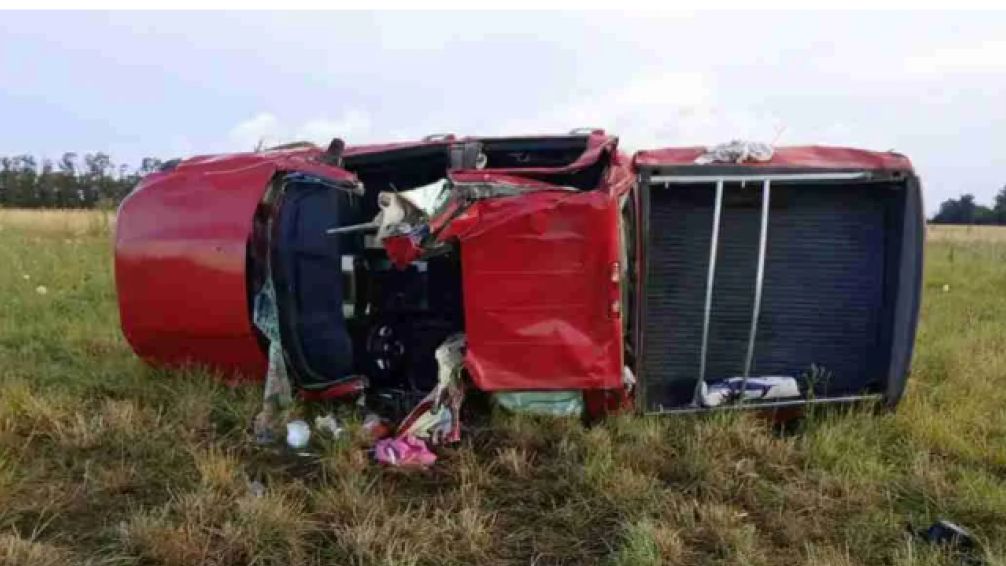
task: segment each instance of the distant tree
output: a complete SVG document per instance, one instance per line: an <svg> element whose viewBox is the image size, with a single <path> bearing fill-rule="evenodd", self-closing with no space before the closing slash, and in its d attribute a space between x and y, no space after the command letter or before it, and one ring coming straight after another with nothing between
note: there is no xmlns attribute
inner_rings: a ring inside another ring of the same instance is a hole
<svg viewBox="0 0 1006 566"><path fill-rule="evenodd" d="M142 159L140 168L137 173L142 177L154 172L158 170L162 167L163 163L161 159L150 157L146 157Z"/></svg>
<svg viewBox="0 0 1006 566"><path fill-rule="evenodd" d="M77 163L76 165L77 154L72 152L66 152L62 156L57 164L58 170L55 189L55 206L59 208L72 208L79 207L81 202L79 195L79 184L77 176Z"/></svg>
<svg viewBox="0 0 1006 566"><path fill-rule="evenodd" d="M933 217L932 222L938 224L979 224L992 225L997 224L1006 225L1006 186L997 194L993 207L977 204L973 195L965 194L957 199L949 199L941 203L938 213Z"/></svg>
<svg viewBox="0 0 1006 566"><path fill-rule="evenodd" d="M41 171L36 179L34 195L35 194L36 205L40 207L51 208L56 206L56 176L54 173L54 165L51 159L45 158L42 162Z"/></svg>
<svg viewBox="0 0 1006 566"><path fill-rule="evenodd" d="M971 224L975 221L976 207L973 194L964 194L958 199L949 199L941 203L939 211L933 218L933 223L954 224Z"/></svg>
<svg viewBox="0 0 1006 566"><path fill-rule="evenodd" d="M66 175L72 176L76 176L76 164L77 154L72 152L65 152L61 158L58 165L60 172Z"/></svg>
<svg viewBox="0 0 1006 566"><path fill-rule="evenodd" d="M989 207L982 205L975 205L973 223L981 225L992 225L997 224L997 218L995 212Z"/></svg>
<svg viewBox="0 0 1006 566"><path fill-rule="evenodd" d="M124 163L117 166L108 154L99 152L82 155L82 163L77 161L77 154L68 151L55 161L46 158L39 160L29 155L0 156L0 206L22 207L87 208L98 206L111 208L117 206L143 177L161 169L162 160L146 156L136 170Z"/></svg>
<svg viewBox="0 0 1006 566"><path fill-rule="evenodd" d="M114 168L109 156L101 151L93 154L85 154L84 161L83 183L80 189L83 202L85 207L92 208L100 201L109 200L111 196L111 180L109 174Z"/></svg>
<svg viewBox="0 0 1006 566"><path fill-rule="evenodd" d="M13 206L24 207L33 207L38 206L35 190L35 185L37 174L37 163L34 157L27 155L19 155L12 158L13 179L11 186L10 202Z"/></svg>
<svg viewBox="0 0 1006 566"><path fill-rule="evenodd" d="M996 217L997 223L1001 225L1006 225L1006 186L1005 184L995 196L993 211Z"/></svg>
<svg viewBox="0 0 1006 566"><path fill-rule="evenodd" d="M0 206L9 206L13 205L12 196L14 178L13 165L11 158L4 156L0 158Z"/></svg>
<svg viewBox="0 0 1006 566"><path fill-rule="evenodd" d="M98 206L110 208L116 206L136 185L145 176L160 169L163 163L159 158L144 157L139 168L133 169L127 164L116 165L108 154L101 152L85 154L81 163L77 161L78 153L66 152L56 161L46 158L39 160L30 155L0 156L0 206L33 208L38 207L81 208Z"/></svg>

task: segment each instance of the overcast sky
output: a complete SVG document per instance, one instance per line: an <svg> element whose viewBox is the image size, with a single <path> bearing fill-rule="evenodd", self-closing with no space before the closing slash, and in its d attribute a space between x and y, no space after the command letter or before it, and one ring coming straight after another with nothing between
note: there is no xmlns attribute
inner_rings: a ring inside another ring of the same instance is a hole
<svg viewBox="0 0 1006 566"><path fill-rule="evenodd" d="M28 153L56 158L65 151L107 151L116 161L137 164L142 156L170 157L250 149L262 138L268 143L305 139L323 143L337 135L352 143L415 138L431 133L490 134L565 132L574 127L599 126L619 135L625 149L705 144L742 138L789 144L831 144L900 151L910 156L923 176L929 212L946 198L968 191L987 204L1006 178L1006 14L874 13L849 14L703 13L692 15L418 13L402 14L316 13L4 13L0 33L0 154Z"/></svg>

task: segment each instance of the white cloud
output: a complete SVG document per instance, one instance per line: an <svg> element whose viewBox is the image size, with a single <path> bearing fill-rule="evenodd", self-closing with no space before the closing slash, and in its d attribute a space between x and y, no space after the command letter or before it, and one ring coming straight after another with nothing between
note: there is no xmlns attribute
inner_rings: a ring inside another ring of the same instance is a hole
<svg viewBox="0 0 1006 566"><path fill-rule="evenodd" d="M240 151L250 150L260 145L269 146L298 141L309 141L323 146L328 144L333 137L341 137L351 144L373 141L373 130L369 114L361 110L351 109L336 118L321 116L309 119L297 125L291 126L286 125L272 112L261 112L235 125L228 134L228 141L233 145L232 149Z"/></svg>
<svg viewBox="0 0 1006 566"><path fill-rule="evenodd" d="M321 145L326 145L335 137L343 138L347 143L354 144L372 140L372 126L369 114L360 110L351 109L347 111L340 117L336 119L331 119L327 117L320 117L309 120L297 127L293 137L297 140L309 141Z"/></svg>
<svg viewBox="0 0 1006 566"><path fill-rule="evenodd" d="M260 145L272 145L280 143L277 138L281 137L279 121L271 112L261 112L250 118L241 122L232 128L229 133L229 141L235 144L234 150L241 151L248 151Z"/></svg>
<svg viewBox="0 0 1006 566"><path fill-rule="evenodd" d="M746 106L729 106L718 98L715 86L708 75L697 72L640 72L636 77L610 89L587 93L539 115L505 123L502 133L525 132L564 132L575 127L601 127L620 136L622 148L628 151L678 145L709 145L737 138L772 142L781 127L778 118L770 114L754 110Z"/></svg>
<svg viewBox="0 0 1006 566"><path fill-rule="evenodd" d="M909 72L920 74L937 74L951 72L1000 72L1006 70L1006 41L1000 40L991 40L980 44L939 49L924 55L913 56L906 59L905 66Z"/></svg>

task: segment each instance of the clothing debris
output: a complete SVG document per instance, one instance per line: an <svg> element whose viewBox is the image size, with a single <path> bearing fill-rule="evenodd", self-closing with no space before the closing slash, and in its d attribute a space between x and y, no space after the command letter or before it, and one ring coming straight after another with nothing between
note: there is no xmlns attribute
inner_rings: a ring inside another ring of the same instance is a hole
<svg viewBox="0 0 1006 566"><path fill-rule="evenodd" d="M425 468L435 463L437 456L431 452L424 441L411 435L381 439L374 446L374 457L379 462L393 467L410 468Z"/></svg>
<svg viewBox="0 0 1006 566"><path fill-rule="evenodd" d="M714 163L766 162L771 160L774 154L773 146L764 143L738 140L733 140L726 143L707 148L705 153L694 160L696 164L704 165Z"/></svg>
<svg viewBox="0 0 1006 566"><path fill-rule="evenodd" d="M746 384L743 377L735 377L710 383L703 382L700 389L701 403L704 407L716 407L729 401L740 400L762 400L796 398L801 396L796 378L788 376L760 376L747 378Z"/></svg>

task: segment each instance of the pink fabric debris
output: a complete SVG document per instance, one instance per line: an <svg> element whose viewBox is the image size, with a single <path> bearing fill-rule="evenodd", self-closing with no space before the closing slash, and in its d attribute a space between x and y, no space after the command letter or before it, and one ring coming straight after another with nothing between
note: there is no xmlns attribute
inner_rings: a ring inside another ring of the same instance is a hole
<svg viewBox="0 0 1006 566"><path fill-rule="evenodd" d="M427 468L437 460L437 455L431 452L424 441L411 435L381 439L374 445L374 453L376 461L391 466L405 468Z"/></svg>

